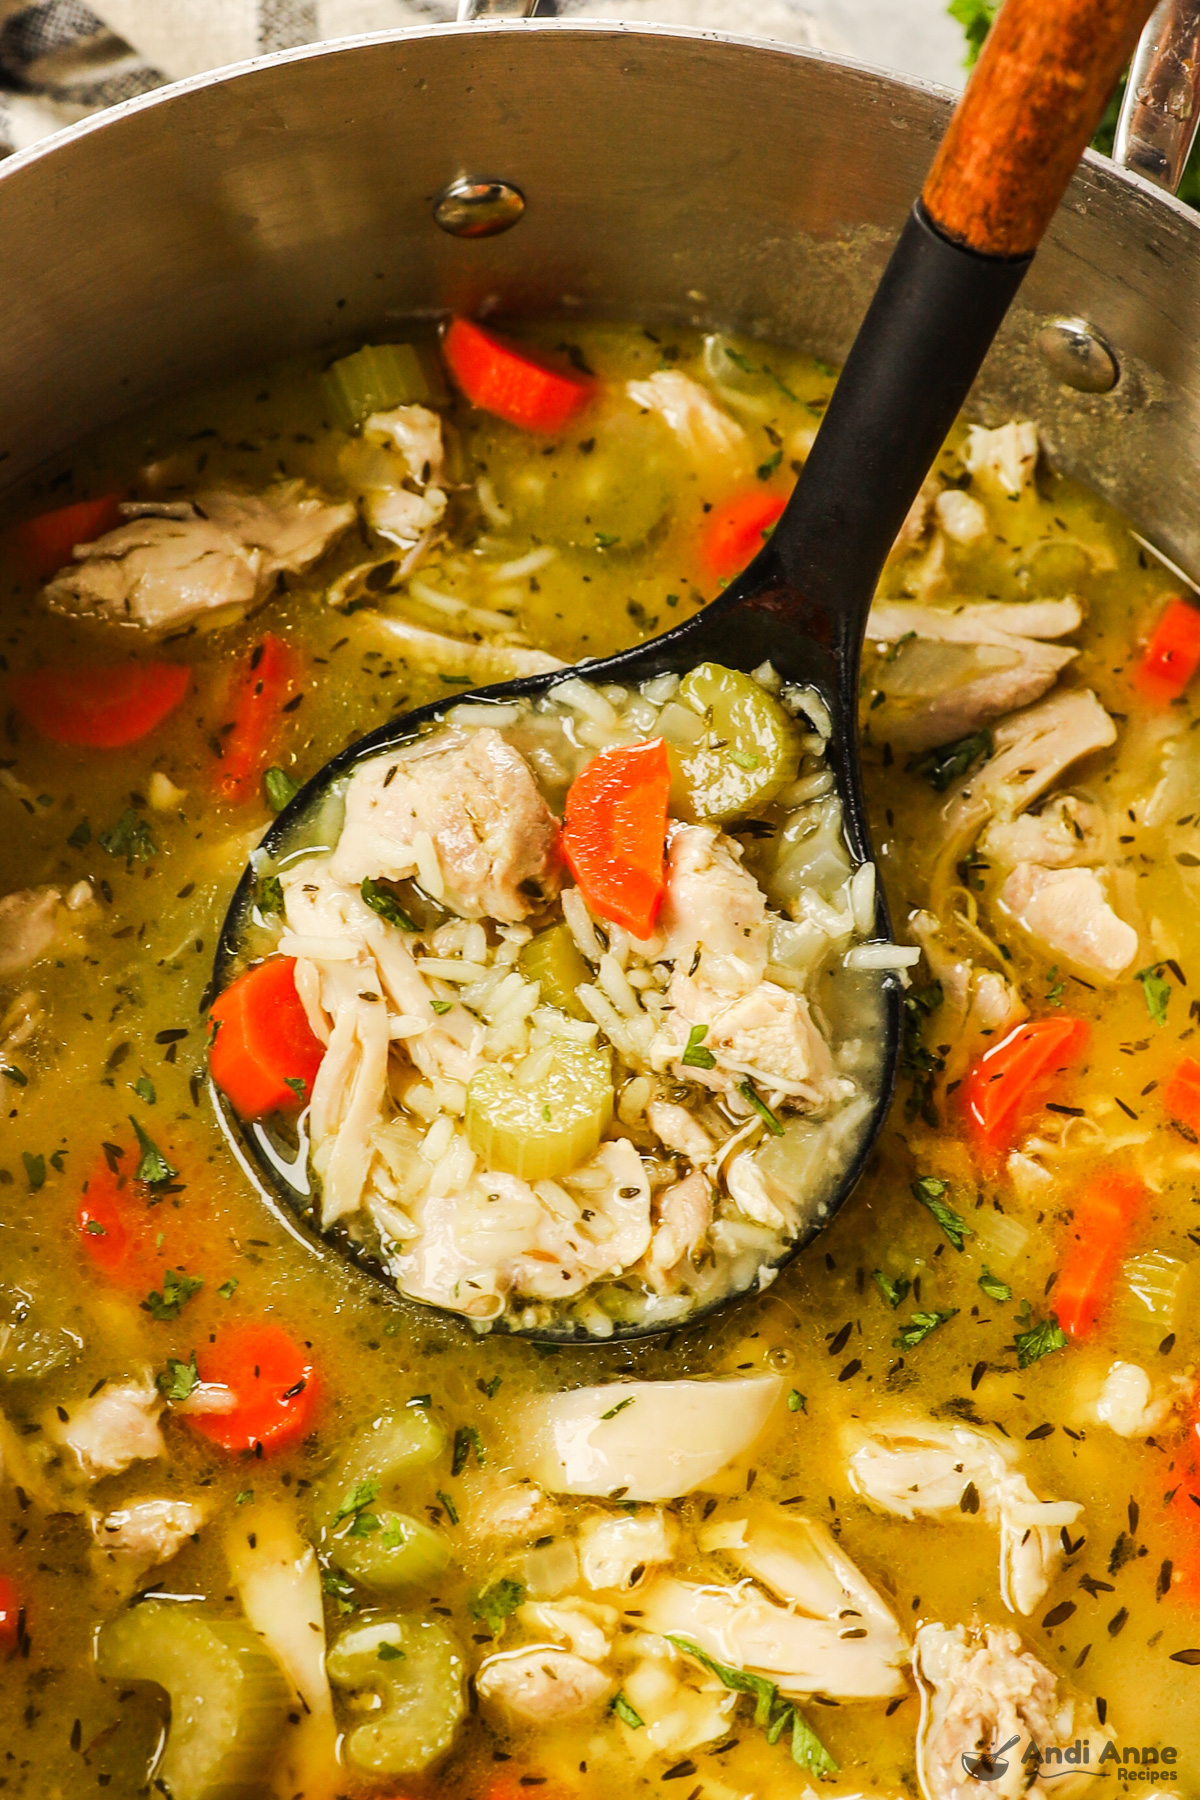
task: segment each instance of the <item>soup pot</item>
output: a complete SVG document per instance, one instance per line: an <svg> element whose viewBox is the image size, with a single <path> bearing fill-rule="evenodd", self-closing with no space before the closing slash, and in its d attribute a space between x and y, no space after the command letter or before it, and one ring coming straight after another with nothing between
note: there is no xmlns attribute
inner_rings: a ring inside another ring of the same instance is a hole
<svg viewBox="0 0 1200 1800"><path fill-rule="evenodd" d="M950 112L949 96L814 51L669 28L503 18L360 38L272 56L134 100L10 159L0 167L0 487L16 480L84 434L177 388L319 342L362 339L411 317L552 310L731 328L788 342L832 361L843 357ZM1200 434L1200 218L1149 183L1089 154L1080 169L976 389L979 416L1034 415L1054 461L1101 491L1174 561L1200 568L1200 511L1193 498Z"/></svg>

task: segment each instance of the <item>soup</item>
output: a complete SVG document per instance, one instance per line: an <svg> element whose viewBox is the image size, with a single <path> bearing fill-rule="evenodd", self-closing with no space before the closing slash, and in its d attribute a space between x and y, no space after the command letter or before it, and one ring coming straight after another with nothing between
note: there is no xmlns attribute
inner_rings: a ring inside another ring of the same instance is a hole
<svg viewBox="0 0 1200 1800"><path fill-rule="evenodd" d="M411 865L355 869L343 885L412 960L434 959L429 1000L496 1030L471 982L517 979L520 1005L481 1063L493 1081L572 1043L610 1060L567 1167L522 1163L512 1182L561 1185L599 1153L639 1168L633 1258L556 1309L516 1281L500 1297L567 1340L534 1345L454 1314L453 1284L404 1300L314 1239L255 1187L209 1082L234 1044L209 979L224 908L273 814L340 747L412 706L640 641L699 608L769 534L813 439L835 372L786 350L731 338L550 322L516 348L459 321L446 336L288 364L118 426L12 497L4 550L6 726L0 855L3 1311L0 1315L0 1780L12 1795L421 1796L484 1800L669 1791L682 1797L959 1794L1135 1775L1194 1784L1200 1579L1192 1312L1200 1063L1192 1055L1196 617L1165 570L1112 511L1041 463L1034 424L956 430L900 535L871 618L861 700L874 835L907 983L900 1097L857 1193L797 1262L689 1328L687 1308L742 1281L707 1240L684 1233L660 1291L650 1256L672 1193L712 1161L686 1144L751 1127L764 1175L796 1195L795 1133L837 1121L769 1083L782 1072L687 1029L660 1070L620 1048L624 990L671 999L675 958L618 919L577 858L512 921L455 888L434 827ZM556 822L574 781L629 749L715 756L737 803L672 817L754 885L773 946L756 978L802 1000L839 1078L871 1091L871 1016L838 1005L873 932L869 894L844 854L815 699L777 693L768 668L756 678L792 759L773 791L688 695L565 688L559 700L444 725L406 754L444 755L445 732L492 733L538 770L537 801ZM326 1047L315 1002L281 1060L255 1023L294 1016L303 952L323 982L339 959L302 916L303 860L336 855L337 819L258 872L242 958L277 984L261 1015L242 1005L230 1102L324 1196L334 1180L312 1124ZM431 1079L389 999L385 1077L363 1129L398 1137L370 1179L407 1183L462 1131L483 1168L549 1151L545 1124ZM662 1296L684 1304L679 1329L650 1342L570 1343L581 1306L616 1326ZM710 1216L755 1225L718 1171Z"/></svg>

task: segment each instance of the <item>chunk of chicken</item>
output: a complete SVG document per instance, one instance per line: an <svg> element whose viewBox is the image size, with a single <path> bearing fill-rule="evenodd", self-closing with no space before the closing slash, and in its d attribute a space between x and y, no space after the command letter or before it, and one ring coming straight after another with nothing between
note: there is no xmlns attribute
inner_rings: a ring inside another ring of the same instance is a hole
<svg viewBox="0 0 1200 1800"><path fill-rule="evenodd" d="M657 1197L655 1228L647 1258L647 1275L661 1290L672 1286L671 1276L705 1241L713 1216L713 1190L709 1178L699 1170L695 1170L682 1181L673 1184Z"/></svg>
<svg viewBox="0 0 1200 1800"><path fill-rule="evenodd" d="M1106 860L1113 835L1109 821L1099 807L1071 795L1058 795L1042 806L1038 812L1026 812L1009 821L992 821L978 843L980 854L989 864L1010 870L1022 862L1035 863L1049 869L1094 865Z"/></svg>
<svg viewBox="0 0 1200 1800"><path fill-rule="evenodd" d="M1188 1405L1195 1391L1195 1384L1183 1377L1176 1377L1173 1386L1157 1391L1147 1371L1133 1363L1116 1361L1110 1367L1094 1406L1094 1417L1125 1439L1148 1438L1175 1422L1179 1411Z"/></svg>
<svg viewBox="0 0 1200 1800"><path fill-rule="evenodd" d="M643 1722L646 1741L656 1753L675 1759L693 1749L728 1735L738 1699L737 1694L725 1688L698 1666L673 1655L669 1657L653 1651L670 1649L662 1640L645 1639L649 1653L635 1664L623 1681L622 1691Z"/></svg>
<svg viewBox="0 0 1200 1800"><path fill-rule="evenodd" d="M1061 637L1079 626L1082 614L1076 600L1025 603L970 603L944 607L877 599L868 622L867 643L876 647L875 659L867 662L866 679L874 694L885 696L882 705L874 701L867 719L872 738L899 751L918 752L965 737L1008 712L1035 701L1052 686L1062 668L1077 656L1077 649L1041 641Z"/></svg>
<svg viewBox="0 0 1200 1800"><path fill-rule="evenodd" d="M517 923L558 893L561 878L558 825L546 806L527 761L491 726L467 731L439 730L403 752L366 761L357 767L347 789L345 823L330 866L336 879L357 885L366 877L396 880L419 875L437 898L461 916ZM421 857L421 838L432 848Z"/></svg>
<svg viewBox="0 0 1200 1800"><path fill-rule="evenodd" d="M993 753L983 766L959 783L941 811L942 832L938 860L938 875L949 873L990 819L1011 821L1023 812L1075 762L1115 742L1115 723L1090 689L1056 692L1032 706L1001 720L993 730Z"/></svg>
<svg viewBox="0 0 1200 1800"><path fill-rule="evenodd" d="M553 1534L562 1524L561 1509L537 1486L525 1480L486 1488L474 1486L464 1517L466 1527L473 1537L511 1541Z"/></svg>
<svg viewBox="0 0 1200 1800"><path fill-rule="evenodd" d="M765 974L770 944L765 895L741 860L741 846L711 825L677 825L670 828L665 871L665 890L658 928L662 958L684 968L708 989L735 997L749 991ZM700 960L690 969L698 950Z"/></svg>
<svg viewBox="0 0 1200 1800"><path fill-rule="evenodd" d="M26 970L46 955L55 942L61 897L60 889L47 886L11 892L0 898L0 980L7 979Z"/></svg>
<svg viewBox="0 0 1200 1800"><path fill-rule="evenodd" d="M425 548L446 511L447 497L440 484L443 472L442 422L437 414L417 404L371 415L365 422L360 436L344 446L339 460L342 473L358 492L364 518L371 528L409 554L402 568L406 574L416 565L410 554L419 547Z"/></svg>
<svg viewBox="0 0 1200 1800"><path fill-rule="evenodd" d="M617 1493L631 1501L665 1502L696 1490L749 1450L763 1432L782 1397L783 1379L771 1375L727 1379L621 1382L539 1396L522 1406L511 1427L513 1462L551 1492L605 1497Z"/></svg>
<svg viewBox="0 0 1200 1800"><path fill-rule="evenodd" d="M1035 422L1028 421L1011 421L1000 427L992 429L976 426L969 427L960 455L966 469L985 486L991 485L1013 498L1033 488L1039 451L1038 429Z"/></svg>
<svg viewBox="0 0 1200 1800"><path fill-rule="evenodd" d="M163 1403L148 1375L143 1380L105 1386L100 1392L76 1405L64 1422L57 1414L47 1425L47 1435L73 1455L78 1477L89 1482L124 1471L136 1461L153 1459L163 1454L165 1448L158 1422Z"/></svg>
<svg viewBox="0 0 1200 1800"><path fill-rule="evenodd" d="M983 1781L998 1800L1046 1800L1051 1793L1073 1798L1093 1780L1102 1745L1090 1707L1061 1691L1054 1675L1030 1653L1014 1632L989 1626L972 1630L929 1623L917 1632L913 1661L923 1700L917 1744L917 1766L923 1800L976 1800ZM1091 1737L1089 1764L1069 1771L1064 1765L1053 1764L1053 1784L1029 1783L1030 1765L1022 1759L1031 1741L1038 1747L1065 1746L1082 1736Z"/></svg>
<svg viewBox="0 0 1200 1800"><path fill-rule="evenodd" d="M988 516L986 510L977 498L958 489L948 488L939 493L933 506L937 523L943 532L956 543L966 545L976 542L988 532Z"/></svg>
<svg viewBox="0 0 1200 1800"><path fill-rule="evenodd" d="M13 1071L12 1057L30 1045L44 1021L45 1013L38 996L32 989L18 994L0 1017L0 1107L11 1108L15 1099L26 1092L27 1083L19 1070L16 1076L2 1071Z"/></svg>
<svg viewBox="0 0 1200 1800"><path fill-rule="evenodd" d="M1001 1036L1028 1014L1015 985L999 972L977 966L971 959L957 957L944 945L941 921L931 912L920 910L909 915L908 928L924 950L933 977L942 985L943 1001L928 1031L944 1050L944 1081L955 1081L978 1053L982 1039Z"/></svg>
<svg viewBox="0 0 1200 1800"><path fill-rule="evenodd" d="M613 1695L616 1681L590 1661L552 1645L499 1653L486 1659L476 1675L476 1688L481 1704L513 1719L545 1727L571 1720L593 1711Z"/></svg>
<svg viewBox="0 0 1200 1800"><path fill-rule="evenodd" d="M715 1147L708 1133L688 1109L678 1104L662 1101L654 1101L647 1107L647 1121L666 1148L683 1156L695 1166L702 1166L711 1159Z"/></svg>
<svg viewBox="0 0 1200 1800"><path fill-rule="evenodd" d="M1015 1466L1018 1452L1005 1439L963 1426L942 1426L930 1421L918 1420L848 1429L848 1475L853 1489L879 1508L901 1518L976 1515L1000 1531L1000 1583L1005 1605L1024 1615L1031 1613L1046 1593L1063 1559L1062 1528L1075 1524L1083 1508L1076 1502L1041 1502Z"/></svg>
<svg viewBox="0 0 1200 1800"><path fill-rule="evenodd" d="M60 571L44 589L45 602L55 611L138 628L150 634L179 628L206 614L241 617L266 599L281 574L306 572L354 522L355 510L349 503L330 503L299 480L276 481L263 495L216 489L198 493L192 502L134 503L124 508L128 521L94 542L76 547L76 562Z"/></svg>
<svg viewBox="0 0 1200 1800"><path fill-rule="evenodd" d="M116 1565L119 1572L134 1581L173 1559L185 1542L199 1533L207 1514L202 1506L189 1502L162 1498L140 1501L105 1514L92 1512L90 1522L95 1546L106 1562Z"/></svg>
<svg viewBox="0 0 1200 1800"><path fill-rule="evenodd" d="M1139 952L1138 932L1113 910L1099 875L1091 868L1048 868L1025 861L1017 865L1001 887L997 903L1045 954L1099 979L1115 981L1131 967Z"/></svg>
<svg viewBox="0 0 1200 1800"><path fill-rule="evenodd" d="M821 1525L810 1520L781 1518L749 1527L743 1545L730 1551L746 1570L766 1583L786 1604L775 1604L750 1581L732 1587L700 1586L663 1578L637 1597L643 1628L670 1637L686 1637L713 1658L776 1682L784 1694L798 1698L820 1693L844 1701L880 1699L904 1692L908 1644L889 1608Z"/></svg>
<svg viewBox="0 0 1200 1800"><path fill-rule="evenodd" d="M571 1598L557 1603L528 1601L519 1608L516 1616L522 1627L532 1635L563 1644L571 1653L593 1663L601 1663L610 1651L619 1616L615 1608Z"/></svg>
<svg viewBox="0 0 1200 1800"><path fill-rule="evenodd" d="M678 1527L675 1521L659 1509L630 1515L596 1514L586 1515L579 1528L578 1551L583 1578L590 1588L627 1590L639 1584L647 1568L672 1560L678 1540Z"/></svg>
<svg viewBox="0 0 1200 1800"><path fill-rule="evenodd" d="M638 407L660 414L690 455L699 460L719 456L729 458L745 453L746 435L742 427L718 406L706 389L683 372L659 370L644 380L632 380L626 383L625 393Z"/></svg>

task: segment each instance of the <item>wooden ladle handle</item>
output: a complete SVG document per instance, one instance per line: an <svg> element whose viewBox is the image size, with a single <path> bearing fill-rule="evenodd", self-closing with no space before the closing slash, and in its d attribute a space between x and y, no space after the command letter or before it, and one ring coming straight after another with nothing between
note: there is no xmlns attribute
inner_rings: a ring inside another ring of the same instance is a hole
<svg viewBox="0 0 1200 1800"><path fill-rule="evenodd" d="M939 149L922 194L925 213L944 236L986 256L1024 258L1037 247L1100 120L1108 98L1153 6L1153 0L1005 0Z"/></svg>

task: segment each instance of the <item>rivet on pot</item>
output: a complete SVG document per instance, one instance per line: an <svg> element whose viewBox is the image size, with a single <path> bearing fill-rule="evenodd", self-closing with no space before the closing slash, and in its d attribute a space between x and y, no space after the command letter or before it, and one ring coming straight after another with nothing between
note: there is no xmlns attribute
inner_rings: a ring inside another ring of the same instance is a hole
<svg viewBox="0 0 1200 1800"><path fill-rule="evenodd" d="M462 238L482 238L500 234L516 224L524 213L525 199L519 189L509 182L461 177L453 181L442 191L433 206L433 217L438 226L449 234Z"/></svg>
<svg viewBox="0 0 1200 1800"><path fill-rule="evenodd" d="M1051 319L1038 333L1034 341L1052 373L1059 381L1081 392L1098 394L1110 391L1119 379L1119 368L1114 354L1093 327L1081 318L1064 318Z"/></svg>

